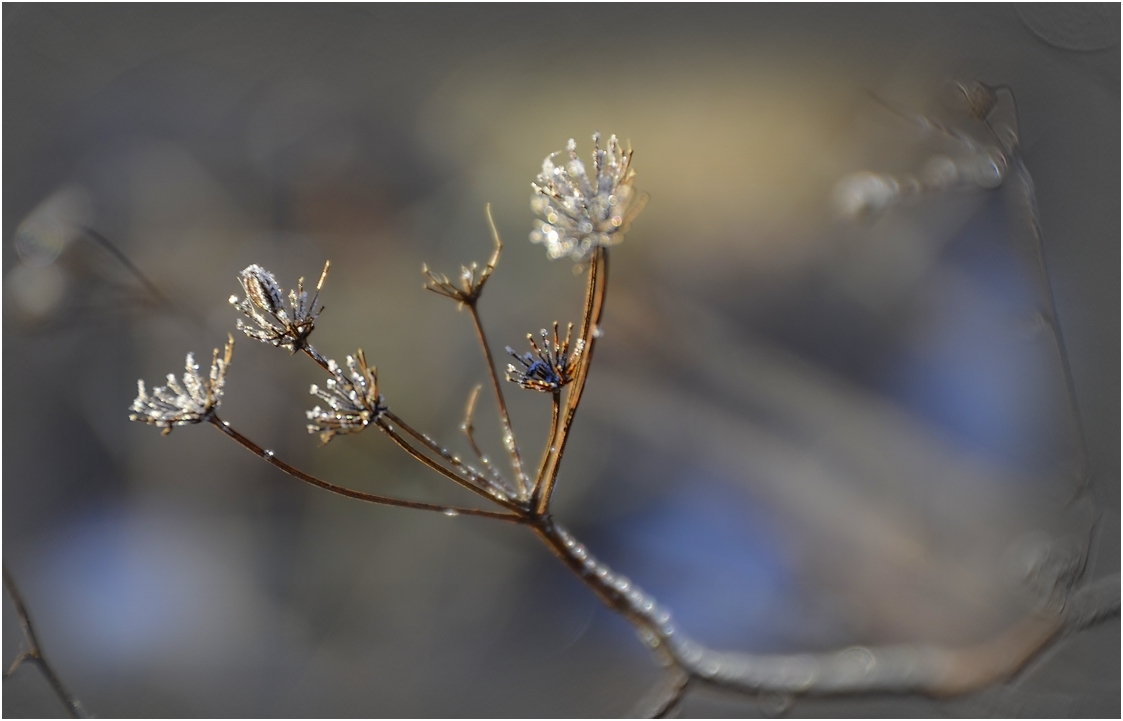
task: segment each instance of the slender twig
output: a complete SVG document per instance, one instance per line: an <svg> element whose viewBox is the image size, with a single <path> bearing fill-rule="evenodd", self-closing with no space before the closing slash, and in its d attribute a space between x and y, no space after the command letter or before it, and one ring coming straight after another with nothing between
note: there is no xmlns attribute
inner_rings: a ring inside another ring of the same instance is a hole
<svg viewBox="0 0 1123 721"><path fill-rule="evenodd" d="M469 395L466 405L464 418L461 425L461 429L464 433L471 448L491 477L491 479L496 485L505 490L510 490L505 480L492 463L489 457L481 451L474 437L474 426L473 419L475 406L478 399L479 393L482 388L482 384L477 384Z"/></svg>
<svg viewBox="0 0 1123 721"><path fill-rule="evenodd" d="M477 308L475 300L466 304L469 310L483 352L485 357L485 361L498 406L501 425L503 435L502 442L510 457L515 477L516 490L521 498L526 498L528 492L526 475L502 389L495 367L494 361L490 348Z"/></svg>
<svg viewBox="0 0 1123 721"><path fill-rule="evenodd" d="M306 483L345 497L371 503L437 512L449 515L465 515L485 517L517 523L525 523L524 519L520 516L510 513L406 500L367 493L335 485L304 472L278 458L272 451L264 449L236 430L228 423L222 420L216 415L211 415L210 422L217 428L251 452L291 476Z"/></svg>
<svg viewBox="0 0 1123 721"><path fill-rule="evenodd" d="M488 478L478 471L465 463L457 456L438 444L428 435L415 429L391 411L387 410L383 415L385 419L405 432L447 463L458 474L462 474L464 479L480 487L506 495L502 487L497 487L490 483Z"/></svg>
<svg viewBox="0 0 1123 721"><path fill-rule="evenodd" d="M4 587L12 602L19 620L24 638L28 648L18 656L4 674L5 678L9 677L25 662L34 663L42 672L59 701L63 704L71 718L86 718L85 713L77 699L66 689L57 673L44 656L25 603L7 568L5 563L2 570Z"/></svg>
<svg viewBox="0 0 1123 721"><path fill-rule="evenodd" d="M115 245L99 232L87 226L80 226L81 230L92 240L106 251L143 285L150 295L161 305L174 310L173 304L145 274Z"/></svg>
<svg viewBox="0 0 1123 721"><path fill-rule="evenodd" d="M519 511L522 509L517 504L508 499L492 493L487 489L443 466L412 445L391 426L389 421L380 418L375 424L401 448L414 458L435 471L465 488L513 511Z"/></svg>
<svg viewBox="0 0 1123 721"><path fill-rule="evenodd" d="M306 343L301 346L302 351L322 368L330 373L331 371L329 360L315 349L311 344Z"/></svg>
<svg viewBox="0 0 1123 721"><path fill-rule="evenodd" d="M551 442L552 454L548 464L548 471L544 472L542 481L537 484L534 505L536 511L540 516L547 513L560 465L560 461L565 449L570 431L588 374L596 341L600 333L600 322L603 312L607 289L608 267L608 254L606 248L598 247L591 263L580 337L584 344L581 361L574 380L567 390L562 424L557 430L557 437Z"/></svg>
<svg viewBox="0 0 1123 721"><path fill-rule="evenodd" d="M650 718L655 719L671 717L678 709L689 688L691 676L677 667L672 667L669 672L637 705L633 712L629 714L629 718Z"/></svg>
<svg viewBox="0 0 1123 721"><path fill-rule="evenodd" d="M558 430L560 414L560 391L555 389L551 395L551 422L549 431L547 435L547 441L537 473L535 477L533 488L534 498L538 497L539 491L550 460L556 450L554 443Z"/></svg>
<svg viewBox="0 0 1123 721"><path fill-rule="evenodd" d="M130 258L103 234L88 226L80 225L79 228L85 236L103 249L128 271L143 287L156 303L172 314L182 315L190 320L192 324L201 329L206 327L205 320L193 312L179 307L160 291L159 287L146 276Z"/></svg>
<svg viewBox="0 0 1123 721"><path fill-rule="evenodd" d="M1034 185L1028 170L1019 154L1015 159L1016 176L1021 186L1020 196L1025 205L1037 268L1046 297L1043 314L1052 336L1063 378L1069 412L1077 437L1080 470L1076 496L1088 488L1090 469L1087 437L1079 407L1076 387L1068 352L1060 324L1055 297L1046 261Z"/></svg>

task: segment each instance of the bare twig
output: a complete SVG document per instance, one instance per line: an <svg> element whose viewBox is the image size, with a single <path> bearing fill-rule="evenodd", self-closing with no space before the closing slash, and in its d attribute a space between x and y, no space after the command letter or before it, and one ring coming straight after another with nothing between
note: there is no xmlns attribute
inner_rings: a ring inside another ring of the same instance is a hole
<svg viewBox="0 0 1123 721"><path fill-rule="evenodd" d="M514 511L522 510L519 505L478 483L476 481L480 476L471 479L463 477L454 471L443 466L439 463L426 455L398 433L391 424L391 420L380 418L375 424L401 448L414 458L430 468L461 486L473 492Z"/></svg>
<svg viewBox="0 0 1123 721"><path fill-rule="evenodd" d="M549 447L552 454L542 475L542 481L536 485L534 504L537 513L541 515L547 512L569 434L588 374L596 341L600 334L599 324L603 313L607 287L608 255L606 247L598 247L591 263L580 337L584 344L583 354L574 380L567 391L563 413L563 421Z"/></svg>
<svg viewBox="0 0 1123 721"><path fill-rule="evenodd" d="M472 489L478 493L481 489L486 491L489 498L497 496L502 499L509 500L509 494L505 484L497 485L478 471L465 463L457 456L438 444L430 436L415 429L391 411L387 410L383 415L384 419L395 425L451 466L449 470L459 478L473 484ZM394 434L380 421L378 426L398 442Z"/></svg>
<svg viewBox="0 0 1123 721"><path fill-rule="evenodd" d="M175 310L174 305L146 275L115 245L99 232L87 226L79 226L83 233L106 251L143 285L150 295L160 304L171 310Z"/></svg>
<svg viewBox="0 0 1123 721"><path fill-rule="evenodd" d="M1022 202L1028 221L1037 270L1046 298L1042 314L1050 330L1061 369L1071 421L1077 436L1079 463L1079 476L1076 496L1084 491L1090 482L1090 470L1087 437L1080 411L1074 377L1058 315L1055 297L1046 262L1041 227L1033 181L1020 155L1015 157L1015 175L1019 184L1019 197Z"/></svg>
<svg viewBox="0 0 1123 721"><path fill-rule="evenodd" d="M482 384L477 384L469 395L466 405L464 418L461 425L461 429L465 434L471 448L491 477L493 483L505 490L513 493L502 476L492 463L489 457L481 451L475 439L473 419L475 406L478 399L479 393L482 388Z"/></svg>
<svg viewBox="0 0 1123 721"><path fill-rule="evenodd" d="M10 574L5 563L3 567L3 583L18 616L24 638L28 648L18 656L4 674L5 678L9 677L24 663L33 663L40 669L57 697L72 718L86 718L86 714L78 701L65 687L54 669L44 656L26 606L21 595Z"/></svg>
<svg viewBox="0 0 1123 721"><path fill-rule="evenodd" d="M264 449L237 431L228 423L222 420L216 415L211 415L210 422L221 431L248 450L287 474L304 482L342 496L371 503L438 512L448 515L466 515L490 518L517 523L525 523L524 519L517 515L510 513L419 502L371 494L335 485L304 472L279 459L271 450Z"/></svg>
<svg viewBox="0 0 1123 721"><path fill-rule="evenodd" d="M487 368L496 398L499 410L503 444L510 457L515 477L515 483L518 494L522 498L526 498L528 492L527 479L520 453L500 382L495 368L495 364L475 302L467 304L483 352Z"/></svg>
<svg viewBox="0 0 1123 721"><path fill-rule="evenodd" d="M667 675L643 698L629 715L630 718L650 718L654 719L674 717L689 688L691 677L680 669L676 667L672 667Z"/></svg>
<svg viewBox="0 0 1123 721"><path fill-rule="evenodd" d="M560 414L560 391L556 389L551 393L551 423L547 437L547 441L539 467L535 477L533 488L536 498L550 461L556 450L554 443L558 429Z"/></svg>

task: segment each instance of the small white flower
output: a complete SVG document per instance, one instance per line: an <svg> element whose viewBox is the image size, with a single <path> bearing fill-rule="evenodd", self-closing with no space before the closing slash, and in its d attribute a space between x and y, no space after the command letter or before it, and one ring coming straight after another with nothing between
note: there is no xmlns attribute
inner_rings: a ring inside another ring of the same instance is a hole
<svg viewBox="0 0 1123 721"><path fill-rule="evenodd" d="M214 350L209 376L205 380L200 374L192 352L187 354L184 374L180 383L173 374L168 374L166 386L158 387L148 394L143 380L138 380L138 395L131 405L130 420L151 424L162 428L164 436L170 433L174 426L199 423L208 420L220 404L226 374L232 355L234 340L229 336L221 358L218 349Z"/></svg>
<svg viewBox="0 0 1123 721"><path fill-rule="evenodd" d="M239 300L237 296L230 296L230 303L252 320L252 324L239 319L236 327L251 338L295 352L305 347L307 339L314 329L315 322L324 306L317 307L318 295L323 285L330 265L330 261L325 265L311 301L303 287L303 278L299 279L297 288L289 291L289 307L286 312L283 299L283 292L272 273L255 264L248 266L238 276L246 295L245 299Z"/></svg>
<svg viewBox="0 0 1123 721"><path fill-rule="evenodd" d="M377 370L368 366L362 349L357 351L357 357L347 356L346 361L350 375L346 375L334 360L328 361L329 370L335 377L327 379L325 390L313 384L309 392L328 404L327 410L317 406L305 414L311 423L307 426L309 433L319 433L322 443L326 444L338 433L358 433L388 411L383 398L378 391Z"/></svg>
<svg viewBox="0 0 1123 721"><path fill-rule="evenodd" d="M532 209L546 219L536 222L530 237L531 242L544 244L551 259L567 257L576 262L586 261L596 247L613 245L621 242L628 225L643 206L645 198L637 198L632 183L635 174L630 165L633 151L623 151L615 135L610 136L607 150L601 150L599 133L594 133L593 177L590 178L577 154L575 141L570 138L566 151L570 160L563 165L555 165L554 160L562 151L552 154L545 159L537 183L533 183Z"/></svg>

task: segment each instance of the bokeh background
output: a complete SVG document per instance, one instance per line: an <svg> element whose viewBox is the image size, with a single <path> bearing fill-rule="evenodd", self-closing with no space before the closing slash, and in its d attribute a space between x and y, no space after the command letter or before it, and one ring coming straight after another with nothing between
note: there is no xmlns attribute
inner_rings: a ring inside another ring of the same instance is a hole
<svg viewBox="0 0 1123 721"><path fill-rule="evenodd" d="M627 713L660 673L627 624L607 611L525 531L497 523L358 504L302 486L204 426L160 433L126 419L138 376L157 383L192 350L202 359L234 329L236 273L251 262L270 268L287 287L333 260L314 343L331 358L365 348L397 413L456 447L463 401L485 374L467 317L421 287L420 263L448 272L491 251L483 204L490 202L507 247L481 306L496 351L555 320L578 320L583 279L530 243L529 185L545 156L573 136L586 157L592 131L619 134L636 148L637 186L652 199L613 258L605 331L556 496L556 516L604 558L672 607L686 629L710 645L756 651L808 651L877 643L971 644L997 635L1033 602L1023 570L1049 544L1081 544L1092 513L1103 514L1088 573L1119 572L1119 6L762 6L4 5L3 380L3 559L23 589L50 659L90 712L103 716L609 716ZM1010 85L1018 101L1024 156L1036 183L1045 248L1087 432L1094 499L1071 504L1077 446L1028 253L1027 209L1009 189L934 195L857 224L839 218L829 203L836 182L856 170L905 173L953 147L889 112L870 96L977 133L945 100L950 79ZM319 446L304 428L315 364L239 337L222 416L291 462L345 486L417 499L470 502L373 432ZM887 698L796 702L789 715L1119 715L1119 620L1068 638L1014 683L955 701ZM4 716L52 716L61 710L32 668L4 682ZM698 690L684 703L684 716L771 715L784 701ZM536 458L549 418L545 399L508 389L524 452ZM160 290L162 303L81 226L99 231ZM21 639L10 603L4 602L3 662L16 657ZM499 455L493 402L478 408L480 441Z"/></svg>

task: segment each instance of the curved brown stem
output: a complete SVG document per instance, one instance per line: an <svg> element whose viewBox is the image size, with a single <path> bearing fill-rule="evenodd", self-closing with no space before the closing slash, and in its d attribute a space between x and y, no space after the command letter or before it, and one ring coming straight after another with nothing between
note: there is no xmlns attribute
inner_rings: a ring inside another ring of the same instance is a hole
<svg viewBox="0 0 1123 721"><path fill-rule="evenodd" d="M549 470L543 473L543 480L537 484L534 505L537 515L545 515L548 511L550 501L564 451L576 411L581 399L591 363L606 298L608 274L608 250L600 246L596 252L591 265L580 337L584 343L583 355L575 378L567 391L562 424L550 446L554 449L547 465Z"/></svg>
<svg viewBox="0 0 1123 721"><path fill-rule="evenodd" d="M517 523L527 522L520 516L510 513L427 503L394 498L367 493L335 485L304 472L276 457L274 453L261 447L215 415L210 418L210 423L251 452L291 476L306 483L342 496L371 503L437 512L449 515L466 515L490 518Z"/></svg>

